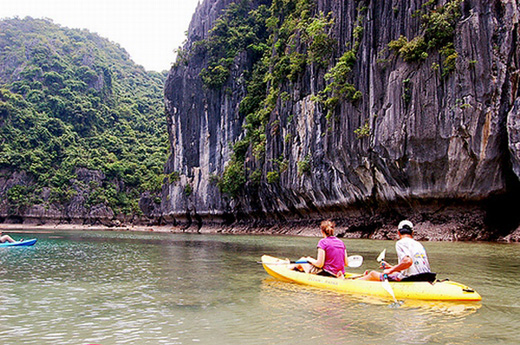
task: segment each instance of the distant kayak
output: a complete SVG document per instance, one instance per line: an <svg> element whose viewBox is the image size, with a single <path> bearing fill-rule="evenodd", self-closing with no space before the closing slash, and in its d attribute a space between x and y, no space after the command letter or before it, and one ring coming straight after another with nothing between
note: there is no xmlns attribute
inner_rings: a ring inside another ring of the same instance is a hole
<svg viewBox="0 0 520 345"><path fill-rule="evenodd" d="M382 282L374 281L365 281L351 278L357 275L350 273L346 273L344 279L309 274L289 269L289 261L276 258L266 255L261 257L263 265L268 274L280 280L331 290L348 293L375 296L386 298L391 298L388 291L383 287ZM452 281L438 281L433 283L425 282L390 282L397 299L411 299L441 301L480 301L481 297L478 293L469 287ZM286 261L287 265L283 264Z"/></svg>
<svg viewBox="0 0 520 345"><path fill-rule="evenodd" d="M8 242L2 243L0 243L0 247L4 247L23 246L30 246L34 245L37 241L37 239L28 239L30 240L19 241L12 243Z"/></svg>

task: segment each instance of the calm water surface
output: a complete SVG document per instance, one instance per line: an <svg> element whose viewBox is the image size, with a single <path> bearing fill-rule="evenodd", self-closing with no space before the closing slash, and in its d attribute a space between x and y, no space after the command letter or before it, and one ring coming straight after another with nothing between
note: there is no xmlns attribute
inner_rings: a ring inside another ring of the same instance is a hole
<svg viewBox="0 0 520 345"><path fill-rule="evenodd" d="M281 282L270 278L257 262L263 253L295 259L302 255L315 255L317 238L197 235L156 233L50 231L43 233L13 234L13 237L38 238L37 245L25 248L0 248L0 344L198 344L495 344L517 344L520 339L517 328L520 323L520 246L511 244L465 243L425 243L433 269L439 276L464 283L476 289L483 297L482 303L436 303L405 301L400 307L385 300L334 293ZM364 255L365 263L356 272L377 268L376 256L386 247L388 261L395 258L394 242L389 241L345 240L349 253Z"/></svg>

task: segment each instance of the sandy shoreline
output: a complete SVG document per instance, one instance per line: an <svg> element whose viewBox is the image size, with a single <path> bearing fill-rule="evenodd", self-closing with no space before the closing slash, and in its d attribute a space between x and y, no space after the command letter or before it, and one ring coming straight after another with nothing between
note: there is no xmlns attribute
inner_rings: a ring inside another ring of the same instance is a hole
<svg viewBox="0 0 520 345"><path fill-rule="evenodd" d="M234 226L227 226L220 224L208 224L204 225L200 228L196 226L187 227L185 226L163 225L138 225L126 224L118 226L108 226L99 224L95 225L71 224L54 224L50 223L44 224L20 224L0 223L0 231L7 233L50 233L54 231L131 231L172 233L201 234L251 235L291 236L315 237L320 235L318 228L311 226L285 226L255 227L242 225ZM359 233L354 236L347 236L353 238L359 238Z"/></svg>
<svg viewBox="0 0 520 345"><path fill-rule="evenodd" d="M7 233L46 233L54 231L129 231L173 233L216 234L256 235L301 236L311 236L309 237L319 236L319 232L316 228L307 226L293 227L283 227L279 226L267 227L227 226L214 224L210 225L205 225L200 228L193 226L187 228L184 226L162 225L164 226L152 225L129 225L112 226L98 225L66 224L22 224L0 223L0 231Z"/></svg>
<svg viewBox="0 0 520 345"><path fill-rule="evenodd" d="M140 226L130 225L114 226L92 225L70 224L10 224L0 223L0 231L6 232L30 232L59 230L62 231L72 230L89 231L137 231L172 232L183 232L181 228L170 226ZM192 232L190 228L184 231L185 232Z"/></svg>
<svg viewBox="0 0 520 345"><path fill-rule="evenodd" d="M117 226L70 224L22 224L0 223L0 231L6 233L51 233L55 231L125 231L148 232L175 233L198 234L259 235L282 236L292 236L315 237L320 235L318 229L314 226L305 225L295 226L285 226L255 227L242 225L232 226L226 226L217 224L205 225L200 228L196 226L187 227L183 226L164 225L160 226L156 225L134 225L130 224ZM417 229L414 237L421 241L446 241L450 242L457 241L478 241L483 239L474 238L474 234L465 234L461 233L462 237L458 237L456 233L452 231L450 226L446 228L442 226L433 226L427 223L422 223ZM357 238L369 238L375 240L396 239L393 228L386 227L368 237L363 235L361 231L353 232L345 232L345 228L337 227L337 232L339 237L354 239ZM517 230L505 237L501 237L491 242L520 242L520 227Z"/></svg>

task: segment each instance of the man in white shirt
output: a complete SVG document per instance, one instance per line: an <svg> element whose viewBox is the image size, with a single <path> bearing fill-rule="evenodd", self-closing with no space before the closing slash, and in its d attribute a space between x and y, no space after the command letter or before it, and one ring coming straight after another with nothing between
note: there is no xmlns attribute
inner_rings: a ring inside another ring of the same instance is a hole
<svg viewBox="0 0 520 345"><path fill-rule="evenodd" d="M390 265L384 261L381 262L382 273L376 271L366 272L364 276L358 279L365 280L383 281L387 277L389 281L400 281L404 279L410 281L433 281L436 275L430 271L430 267L425 249L419 242L413 239L413 223L407 220L402 220L398 226L398 234L400 239L396 243L396 250L398 257L398 264L394 266Z"/></svg>

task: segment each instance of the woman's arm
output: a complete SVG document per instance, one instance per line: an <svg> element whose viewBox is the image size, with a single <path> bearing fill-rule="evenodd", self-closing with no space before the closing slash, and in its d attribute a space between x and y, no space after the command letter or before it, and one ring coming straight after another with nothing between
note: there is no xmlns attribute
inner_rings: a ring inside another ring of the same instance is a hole
<svg viewBox="0 0 520 345"><path fill-rule="evenodd" d="M317 259L316 259L309 257L307 258L308 262L312 264L314 266L320 268L322 268L325 262L325 252L323 249L319 248L318 247L318 252Z"/></svg>

